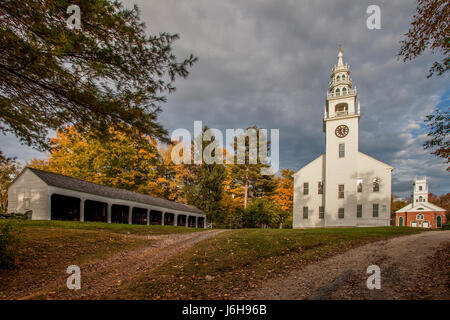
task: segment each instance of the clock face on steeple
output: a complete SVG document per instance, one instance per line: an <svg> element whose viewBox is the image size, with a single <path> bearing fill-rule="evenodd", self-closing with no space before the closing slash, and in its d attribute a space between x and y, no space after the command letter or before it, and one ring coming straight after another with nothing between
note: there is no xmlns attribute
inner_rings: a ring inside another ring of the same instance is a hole
<svg viewBox="0 0 450 320"><path fill-rule="evenodd" d="M336 136L340 138L342 138L348 135L349 131L349 128L345 125L340 125L336 128L335 132Z"/></svg>

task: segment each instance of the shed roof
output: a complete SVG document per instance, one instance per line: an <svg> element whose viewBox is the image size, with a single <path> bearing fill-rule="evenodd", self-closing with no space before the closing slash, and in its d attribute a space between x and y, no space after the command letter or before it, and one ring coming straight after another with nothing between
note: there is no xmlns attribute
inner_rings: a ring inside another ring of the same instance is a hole
<svg viewBox="0 0 450 320"><path fill-rule="evenodd" d="M127 190L102 185L59 174L28 167L27 168L35 174L47 184L52 186L77 191L117 199L132 201L150 205L153 205L165 208L200 214L204 214L204 212L193 206L180 203L135 192Z"/></svg>

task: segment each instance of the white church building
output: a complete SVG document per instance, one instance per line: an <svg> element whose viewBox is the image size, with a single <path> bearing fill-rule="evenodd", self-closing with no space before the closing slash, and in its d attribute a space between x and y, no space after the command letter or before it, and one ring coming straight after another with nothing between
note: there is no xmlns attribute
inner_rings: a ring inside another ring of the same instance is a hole
<svg viewBox="0 0 450 320"><path fill-rule="evenodd" d="M363 227L374 226L390 226L391 175L393 167L359 151L358 143L359 121L361 114L360 105L357 101L357 89L353 88L348 64L343 64L343 50L339 48L338 61L332 70L330 86L327 93L323 124L323 130L325 134L325 153L321 155L294 174L294 201L293 228L330 227L359 226Z"/></svg>

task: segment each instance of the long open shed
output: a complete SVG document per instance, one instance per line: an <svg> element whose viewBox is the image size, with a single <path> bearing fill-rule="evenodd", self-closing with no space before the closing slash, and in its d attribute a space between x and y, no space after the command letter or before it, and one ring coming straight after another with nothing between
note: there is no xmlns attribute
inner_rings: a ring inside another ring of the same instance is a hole
<svg viewBox="0 0 450 320"><path fill-rule="evenodd" d="M131 191L101 185L54 173L26 167L11 184L8 189L8 213L32 211L32 220L94 221L100 222L152 225L169 225L205 228L206 215L196 207Z"/></svg>

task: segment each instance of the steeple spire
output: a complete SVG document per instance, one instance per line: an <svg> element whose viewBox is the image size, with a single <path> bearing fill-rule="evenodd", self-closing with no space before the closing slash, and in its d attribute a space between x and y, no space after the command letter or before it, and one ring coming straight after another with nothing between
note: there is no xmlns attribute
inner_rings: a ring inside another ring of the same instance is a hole
<svg viewBox="0 0 450 320"><path fill-rule="evenodd" d="M343 51L341 45L339 45L338 51L339 49L338 58L338 62L337 66L340 67L344 66L343 59Z"/></svg>
<svg viewBox="0 0 450 320"><path fill-rule="evenodd" d="M333 67L332 71L329 91L327 97L330 98L349 95L354 94L356 95L356 89L352 89L352 81L350 77L350 72L348 64L344 64L343 59L343 50L340 44L338 50L338 63Z"/></svg>

